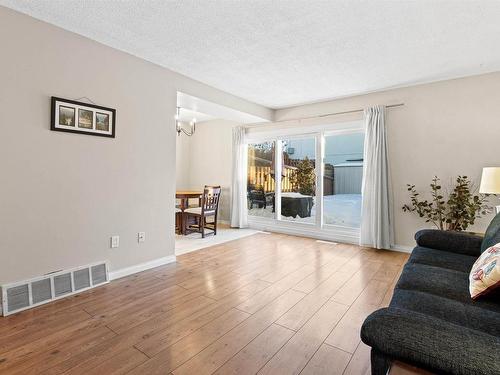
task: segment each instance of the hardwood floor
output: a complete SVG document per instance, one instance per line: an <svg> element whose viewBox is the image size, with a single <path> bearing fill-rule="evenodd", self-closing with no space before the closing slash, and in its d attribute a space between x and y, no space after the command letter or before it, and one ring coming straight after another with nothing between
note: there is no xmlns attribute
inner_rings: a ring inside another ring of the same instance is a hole
<svg viewBox="0 0 500 375"><path fill-rule="evenodd" d="M0 374L199 374L369 374L369 348L359 341L359 330L364 318L373 311L389 302L394 285L408 254L363 248L354 245L321 243L311 239L278 234L256 234L178 257L176 263L117 280L105 286L0 320Z"/></svg>

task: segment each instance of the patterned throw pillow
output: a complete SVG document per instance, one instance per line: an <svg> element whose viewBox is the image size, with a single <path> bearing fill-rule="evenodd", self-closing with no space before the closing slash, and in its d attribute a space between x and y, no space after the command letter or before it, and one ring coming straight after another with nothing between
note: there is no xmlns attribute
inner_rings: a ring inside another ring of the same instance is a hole
<svg viewBox="0 0 500 375"><path fill-rule="evenodd" d="M500 243L497 244L486 249L473 265L469 278L470 283L469 288L471 296L474 299L491 291L497 287L500 287Z"/></svg>

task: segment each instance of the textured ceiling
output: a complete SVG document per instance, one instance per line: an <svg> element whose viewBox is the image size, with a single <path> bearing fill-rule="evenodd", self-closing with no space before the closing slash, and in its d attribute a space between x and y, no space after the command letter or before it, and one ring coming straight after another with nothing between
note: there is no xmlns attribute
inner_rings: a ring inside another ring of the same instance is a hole
<svg viewBox="0 0 500 375"><path fill-rule="evenodd" d="M500 70L500 1L442 1L438 0L394 1L324 1L310 0L282 1L264 0L232 1L226 0L198 1L128 0L0 0L4 5L158 64L215 87L259 104L274 108L358 94L387 88Z"/></svg>

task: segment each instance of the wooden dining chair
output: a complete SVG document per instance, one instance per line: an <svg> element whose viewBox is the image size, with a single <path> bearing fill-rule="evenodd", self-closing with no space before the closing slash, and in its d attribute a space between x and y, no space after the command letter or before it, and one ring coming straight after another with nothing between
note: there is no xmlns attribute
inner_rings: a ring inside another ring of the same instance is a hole
<svg viewBox="0 0 500 375"><path fill-rule="evenodd" d="M201 233L203 239L205 236L205 229L208 229L212 231L215 236L217 233L217 222L218 208L221 191L221 186L205 186L203 194L201 198L201 203L200 207L185 208L183 217L185 234L196 232ZM196 222L196 226L190 225L189 227L187 224L190 218L194 218ZM207 222L207 217L213 217L214 219L213 223Z"/></svg>
<svg viewBox="0 0 500 375"><path fill-rule="evenodd" d="M182 210L176 207L175 210L175 233L178 234L182 234Z"/></svg>

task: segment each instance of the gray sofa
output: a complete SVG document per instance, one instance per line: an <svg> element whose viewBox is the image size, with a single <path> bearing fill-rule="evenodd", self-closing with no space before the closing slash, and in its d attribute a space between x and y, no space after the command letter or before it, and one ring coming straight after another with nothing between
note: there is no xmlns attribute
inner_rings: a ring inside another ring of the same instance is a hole
<svg viewBox="0 0 500 375"><path fill-rule="evenodd" d="M373 375L386 374L393 360L398 360L438 374L491 375L500 373L500 287L475 301L470 298L468 277L473 264L482 251L495 244L500 242L500 213L490 223L484 238L463 233L428 230L419 231L415 236L417 244L397 283L389 307L378 310L366 318L361 330L362 341L371 347L371 366Z"/></svg>

